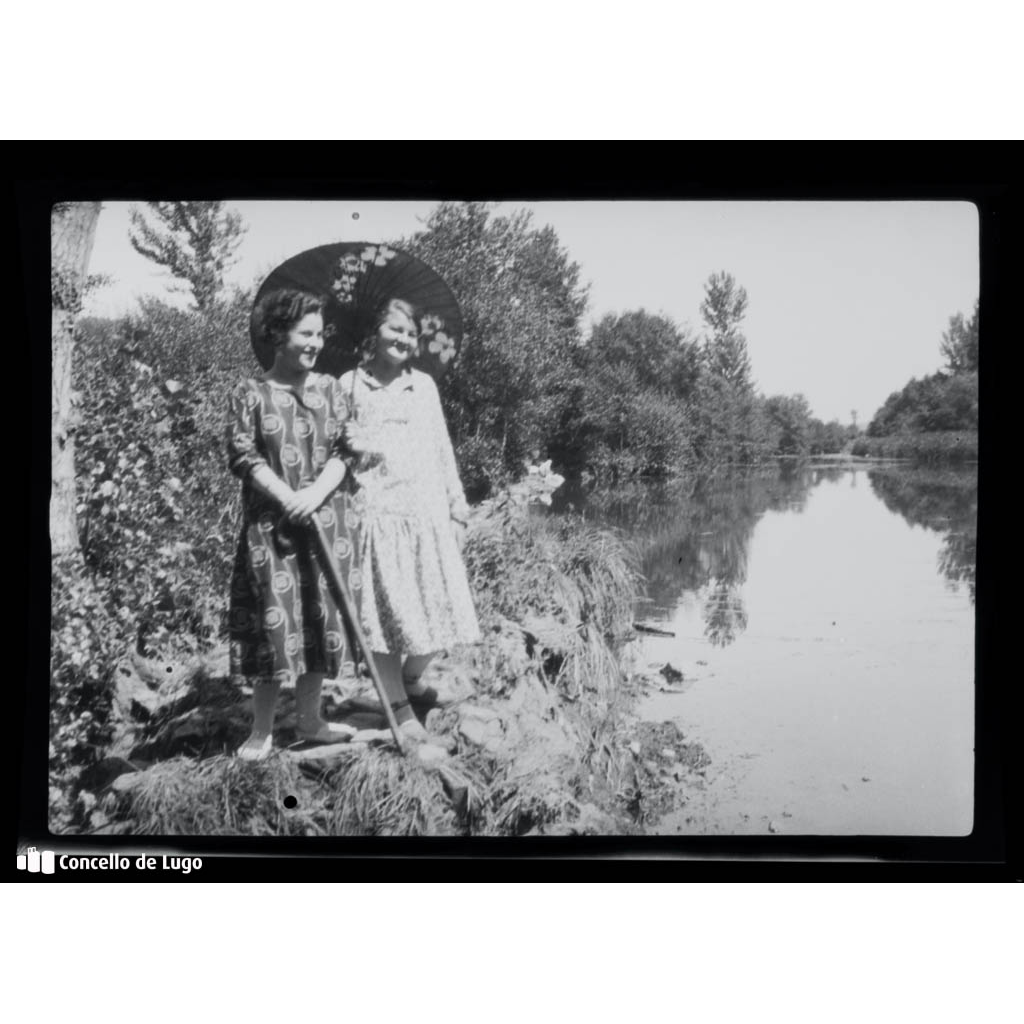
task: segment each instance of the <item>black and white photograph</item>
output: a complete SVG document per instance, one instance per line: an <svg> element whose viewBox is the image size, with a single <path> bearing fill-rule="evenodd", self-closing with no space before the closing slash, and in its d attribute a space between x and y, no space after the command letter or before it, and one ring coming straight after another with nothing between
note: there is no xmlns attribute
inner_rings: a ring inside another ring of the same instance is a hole
<svg viewBox="0 0 1024 1024"><path fill-rule="evenodd" d="M464 200L147 198L60 202L52 210L53 349L50 532L52 558L48 813L50 837L422 838L665 837L968 837L975 828L976 629L980 276L978 207L964 200Z"/></svg>

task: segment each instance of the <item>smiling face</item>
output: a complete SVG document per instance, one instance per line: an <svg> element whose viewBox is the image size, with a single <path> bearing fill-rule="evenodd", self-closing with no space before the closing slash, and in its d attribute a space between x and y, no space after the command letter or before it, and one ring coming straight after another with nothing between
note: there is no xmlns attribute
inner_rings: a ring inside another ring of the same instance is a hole
<svg viewBox="0 0 1024 1024"><path fill-rule="evenodd" d="M294 324L287 333L283 342L277 349L275 363L276 368L290 374L311 372L323 347L323 321L321 313L313 312L307 314Z"/></svg>
<svg viewBox="0 0 1024 1024"><path fill-rule="evenodd" d="M419 332L416 323L406 311L396 306L392 306L379 326L373 340L373 359L393 367L402 367L417 353Z"/></svg>

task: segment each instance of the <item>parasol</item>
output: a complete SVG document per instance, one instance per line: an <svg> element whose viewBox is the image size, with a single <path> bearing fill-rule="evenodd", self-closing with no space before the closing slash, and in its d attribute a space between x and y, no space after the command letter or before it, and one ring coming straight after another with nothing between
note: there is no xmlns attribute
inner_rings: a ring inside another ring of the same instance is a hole
<svg viewBox="0 0 1024 1024"><path fill-rule="evenodd" d="M348 242L318 246L292 257L271 272L258 291L250 324L251 341L258 360L265 370L273 364L273 349L261 338L254 310L267 293L282 288L299 289L324 298L324 346L316 371L338 376L359 364L362 342L372 325L373 310L391 298L401 298L412 304L420 315L421 327L419 352L412 364L439 379L457 353L463 334L462 316L457 301L443 279L428 264L396 248L374 243Z"/></svg>

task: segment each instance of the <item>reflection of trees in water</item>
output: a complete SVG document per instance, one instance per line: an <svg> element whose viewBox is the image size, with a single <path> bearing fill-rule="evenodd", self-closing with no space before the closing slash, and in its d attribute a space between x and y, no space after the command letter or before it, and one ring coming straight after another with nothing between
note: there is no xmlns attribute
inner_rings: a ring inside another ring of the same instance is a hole
<svg viewBox="0 0 1024 1024"><path fill-rule="evenodd" d="M920 525L942 534L943 538L938 560L939 571L953 586L966 585L972 602L975 598L977 525L977 476L973 470L908 468L869 470L869 479L873 490L889 510L898 514L911 525Z"/></svg>
<svg viewBox="0 0 1024 1024"><path fill-rule="evenodd" d="M723 582L715 581L706 599L704 607L705 627L705 635L713 645L723 647L734 641L738 635L744 631L747 625L747 614L739 587Z"/></svg>
<svg viewBox="0 0 1024 1024"><path fill-rule="evenodd" d="M586 497L586 515L622 529L637 548L649 596L655 607L673 608L685 591L700 592L703 599L706 637L720 647L731 643L747 626L747 616L742 597L742 584L746 581L749 543L758 519L768 510L802 510L811 489L824 479L838 479L842 471L788 466L778 470L726 474L707 479L654 486L640 484L605 492L594 492Z"/></svg>

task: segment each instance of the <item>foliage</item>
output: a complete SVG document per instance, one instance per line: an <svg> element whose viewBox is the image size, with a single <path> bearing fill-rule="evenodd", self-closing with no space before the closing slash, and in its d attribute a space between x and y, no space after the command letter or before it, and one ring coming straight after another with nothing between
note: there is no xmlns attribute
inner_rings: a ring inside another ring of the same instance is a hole
<svg viewBox="0 0 1024 1024"><path fill-rule="evenodd" d="M940 372L920 379L912 379L903 389L890 395L868 425L867 434L873 438L908 433L923 432L976 431L978 420L978 377L976 371L953 375Z"/></svg>
<svg viewBox="0 0 1024 1024"><path fill-rule="evenodd" d="M632 370L639 385L646 389L653 389L686 400L692 396L700 371L700 350L697 342L667 317L648 313L641 309L619 315L609 314L596 324L587 343L586 350L594 364L611 367L626 366Z"/></svg>
<svg viewBox="0 0 1024 1024"><path fill-rule="evenodd" d="M776 439L773 447L775 452L786 455L807 455L810 450L810 438L812 418L809 405L804 395L786 396L779 395L768 398L765 403L765 412L776 434Z"/></svg>
<svg viewBox="0 0 1024 1024"><path fill-rule="evenodd" d="M49 706L50 820L56 827L66 823L73 813L74 783L81 771L96 761L112 735L114 725L112 700L114 666L124 650L126 631L121 620L111 614L112 603L102 585L95 584L74 553L54 559L51 578L51 638Z"/></svg>
<svg viewBox="0 0 1024 1024"><path fill-rule="evenodd" d="M709 333L705 336L704 353L706 367L711 375L744 392L752 389L750 360L747 352L746 339L738 327L746 314L747 292L741 287L737 288L733 276L724 272L711 274L705 285L705 295L700 308Z"/></svg>
<svg viewBox="0 0 1024 1024"><path fill-rule="evenodd" d="M872 489L889 510L901 515L911 526L921 526L942 534L943 541L938 560L938 568L952 589L965 585L973 602L976 596L977 503L977 474L969 469L902 467L870 470L869 478Z"/></svg>
<svg viewBox="0 0 1024 1024"><path fill-rule="evenodd" d="M215 304L205 315L176 310L157 302L144 303L142 315L119 325L84 323L76 374L77 403L83 414L78 432L78 515L85 563L102 583L113 615L126 623L131 619L134 646L145 655L193 653L214 641L219 632L230 566L228 553L238 506L237 484L224 469L222 422L224 402L231 385L252 367L247 338L248 296L237 294L231 302Z"/></svg>
<svg viewBox="0 0 1024 1024"><path fill-rule="evenodd" d="M562 248L552 228L535 228L529 212L497 217L486 203L442 203L433 211L423 231L395 245L425 260L444 277L459 301L464 318L465 334L459 356L441 383L442 398L458 455L468 450L466 484L475 493L486 493L517 472L526 457L543 450L554 432L571 378L571 353L580 341L579 321L586 304L586 290L579 282L579 268Z"/></svg>
<svg viewBox="0 0 1024 1024"><path fill-rule="evenodd" d="M774 455L774 435L765 413L763 400L746 388L729 382L714 374L706 373L700 378L693 407L694 430L691 438L697 466L708 467L730 465L753 465Z"/></svg>
<svg viewBox="0 0 1024 1024"><path fill-rule="evenodd" d="M683 403L660 389L644 384L635 368L624 362L604 363L596 356L584 357L584 367L573 395L571 411L562 424L552 452L570 469L585 468L599 477L612 479L641 475L658 476L685 465L690 459L690 423Z"/></svg>
<svg viewBox="0 0 1024 1024"><path fill-rule="evenodd" d="M808 450L810 455L827 454L835 454L845 451L849 445L858 433L857 428L852 425L844 425L835 420L825 423L813 417L809 423L808 434Z"/></svg>
<svg viewBox="0 0 1024 1024"><path fill-rule="evenodd" d="M550 495L563 481L557 474L545 473L546 463L498 496L474 508L471 528L464 555L481 619L499 617L519 621L528 616L549 614L562 618L571 628L590 623L603 635L623 634L638 583L628 551L617 537L563 516L551 519L528 513L531 503L550 504Z"/></svg>
<svg viewBox="0 0 1024 1024"><path fill-rule="evenodd" d="M906 459L925 464L933 464L945 462L969 462L978 460L978 435L976 431L952 432L908 433L882 437L861 436L854 441L851 450L852 454L863 457L891 459Z"/></svg>
<svg viewBox="0 0 1024 1024"><path fill-rule="evenodd" d="M965 321L962 313L958 312L949 318L949 329L944 333L940 348L942 354L946 361L949 372L953 374L976 373L978 369L978 333L979 303L976 299L973 314L970 320Z"/></svg>
<svg viewBox="0 0 1024 1024"><path fill-rule="evenodd" d="M168 270L173 277L185 283L174 287L181 292L189 288L198 309L204 312L212 307L224 289L224 271L235 262L234 254L246 231L238 213L225 210L223 202L150 201L146 203L147 212L155 222L150 224L139 208L133 207L130 212L132 229L129 233L129 241L137 252Z"/></svg>
<svg viewBox="0 0 1024 1024"><path fill-rule="evenodd" d="M857 438L852 448L855 454L891 458L910 458L921 462L958 461L977 459L978 399L978 302L969 322L959 312L950 318L948 331L944 332L940 350L947 363L948 372L941 371L919 379L911 379L900 391L891 393L867 426L866 437Z"/></svg>

